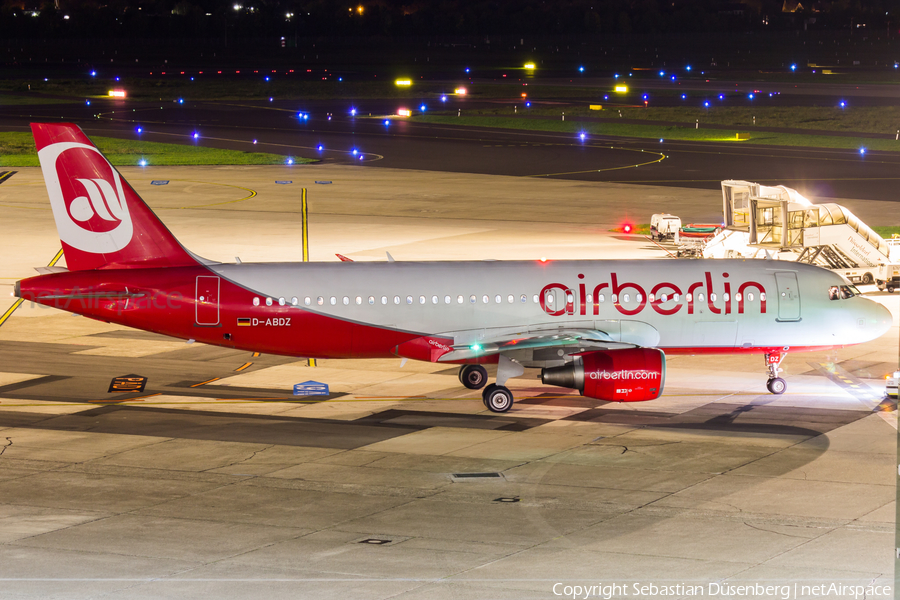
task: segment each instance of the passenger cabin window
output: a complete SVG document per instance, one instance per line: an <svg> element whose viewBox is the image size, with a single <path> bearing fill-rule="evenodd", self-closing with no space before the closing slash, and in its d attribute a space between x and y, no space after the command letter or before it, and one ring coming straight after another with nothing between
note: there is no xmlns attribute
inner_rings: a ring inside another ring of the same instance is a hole
<svg viewBox="0 0 900 600"><path fill-rule="evenodd" d="M373 296L369 296L368 299L368 304L370 305L374 305L375 303L375 297Z"/></svg>
<svg viewBox="0 0 900 600"><path fill-rule="evenodd" d="M342 299L343 304L345 305L349 305L350 301L349 297L344 296Z"/></svg>
<svg viewBox="0 0 900 600"><path fill-rule="evenodd" d="M444 303L449 305L450 303L451 305L452 300L451 296L447 295L445 295L444 299Z"/></svg>
<svg viewBox="0 0 900 600"><path fill-rule="evenodd" d="M419 303L421 304L425 304L426 302L426 298L424 295L420 295L419 299Z"/></svg>
<svg viewBox="0 0 900 600"><path fill-rule="evenodd" d="M475 295L474 294L470 296L470 303L475 304L477 301L477 299Z"/></svg>
<svg viewBox="0 0 900 600"><path fill-rule="evenodd" d="M704 295L705 294L702 293L698 294L697 299L699 302L703 302L704 300Z"/></svg>
<svg viewBox="0 0 900 600"><path fill-rule="evenodd" d="M490 301L490 300L489 296L485 295L483 295L482 300L484 304L488 304Z"/></svg>
<svg viewBox="0 0 900 600"><path fill-rule="evenodd" d="M499 294L495 296L495 303L499 304L502 303L502 298Z"/></svg>
<svg viewBox="0 0 900 600"><path fill-rule="evenodd" d="M293 306L297 306L298 304L298 298L296 297L292 297L291 300L291 305Z"/></svg>
<svg viewBox="0 0 900 600"><path fill-rule="evenodd" d="M381 303L382 305L386 305L388 303L388 299L386 296L382 296L381 299Z"/></svg>
<svg viewBox="0 0 900 600"><path fill-rule="evenodd" d="M711 293L710 296L710 300L711 302L715 302L717 298L716 294L715 293Z"/></svg>
<svg viewBox="0 0 900 600"><path fill-rule="evenodd" d="M600 303L604 303L605 301L605 295L603 294L598 294L597 298L597 302Z"/></svg>
<svg viewBox="0 0 900 600"><path fill-rule="evenodd" d="M259 306L260 302L259 298L258 297L254 297L252 302L253 306Z"/></svg>
<svg viewBox="0 0 900 600"><path fill-rule="evenodd" d="M285 299L282 297L280 297L278 301L278 302L280 306L284 306L286 303Z"/></svg>
<svg viewBox="0 0 900 600"><path fill-rule="evenodd" d="M336 297L330 297L330 304L332 305L336 305L337 300Z"/></svg>
<svg viewBox="0 0 900 600"><path fill-rule="evenodd" d="M536 293L533 297L533 301L535 304L539 303L539 295L537 294Z"/></svg>
<svg viewBox="0 0 900 600"><path fill-rule="evenodd" d="M266 305L268 306L272 306L273 302L273 299L271 298L266 298Z"/></svg>
<svg viewBox="0 0 900 600"><path fill-rule="evenodd" d="M395 295L393 301L395 305L399 305L401 301L400 297Z"/></svg>
<svg viewBox="0 0 900 600"><path fill-rule="evenodd" d="M319 305L323 305L324 303L324 298L320 296L317 299L317 304Z"/></svg>
<svg viewBox="0 0 900 600"><path fill-rule="evenodd" d="M437 304L439 303L439 299L437 295L433 295L432 298L432 304Z"/></svg>
<svg viewBox="0 0 900 600"><path fill-rule="evenodd" d="M362 303L362 299L359 295L355 298L355 302L357 305L361 305Z"/></svg>
<svg viewBox="0 0 900 600"><path fill-rule="evenodd" d="M413 303L413 297L411 296L407 296L406 301L407 305L412 305Z"/></svg>
<svg viewBox="0 0 900 600"><path fill-rule="evenodd" d="M508 303L512 304L515 302L515 298L514 296L510 294L507 299Z"/></svg>
<svg viewBox="0 0 900 600"><path fill-rule="evenodd" d="M311 303L311 298L309 297L305 297L304 300L304 305L309 306Z"/></svg>
<svg viewBox="0 0 900 600"><path fill-rule="evenodd" d="M457 298L457 303L460 304L464 303L464 298L462 295L458 295Z"/></svg>

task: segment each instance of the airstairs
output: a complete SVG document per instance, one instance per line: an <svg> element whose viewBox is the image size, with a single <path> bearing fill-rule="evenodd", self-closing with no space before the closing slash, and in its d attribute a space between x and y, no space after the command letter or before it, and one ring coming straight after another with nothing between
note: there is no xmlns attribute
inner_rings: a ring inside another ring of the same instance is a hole
<svg viewBox="0 0 900 600"><path fill-rule="evenodd" d="M745 181L727 180L722 182L724 229L707 243L703 252L704 258L745 257L760 257L774 254L777 258L813 264L836 271L851 281L865 284L876 283L883 287L900 275L900 239L885 240L843 206L834 203L814 204L793 189L783 186L767 186Z"/></svg>

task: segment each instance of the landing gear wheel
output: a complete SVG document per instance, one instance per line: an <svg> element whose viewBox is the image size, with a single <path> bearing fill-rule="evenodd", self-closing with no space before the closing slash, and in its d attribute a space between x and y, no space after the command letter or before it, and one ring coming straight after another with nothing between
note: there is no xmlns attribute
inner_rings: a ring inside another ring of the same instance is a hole
<svg viewBox="0 0 900 600"><path fill-rule="evenodd" d="M488 377L486 369L480 365L465 365L460 369L459 376L459 380L466 388L476 390L485 386Z"/></svg>
<svg viewBox="0 0 900 600"><path fill-rule="evenodd" d="M483 403L490 411L497 413L503 413L507 412L512 408L514 401L513 396L510 390L504 386L500 386L495 384L490 384L482 391Z"/></svg>
<svg viewBox="0 0 900 600"><path fill-rule="evenodd" d="M771 393L775 395L779 395L783 394L786 389L786 384L785 380L779 377L767 380L767 388Z"/></svg>
<svg viewBox="0 0 900 600"><path fill-rule="evenodd" d="M871 284L874 282L874 278L871 273L866 272L863 276L862 279L862 283L865 284Z"/></svg>

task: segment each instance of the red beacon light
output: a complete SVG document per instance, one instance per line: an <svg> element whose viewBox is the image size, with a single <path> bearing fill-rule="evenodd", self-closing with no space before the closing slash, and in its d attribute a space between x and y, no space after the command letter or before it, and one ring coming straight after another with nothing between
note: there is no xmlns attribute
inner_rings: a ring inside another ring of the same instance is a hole
<svg viewBox="0 0 900 600"><path fill-rule="evenodd" d="M633 227L631 224L627 223L622 226L623 233L629 234L633 232Z"/></svg>

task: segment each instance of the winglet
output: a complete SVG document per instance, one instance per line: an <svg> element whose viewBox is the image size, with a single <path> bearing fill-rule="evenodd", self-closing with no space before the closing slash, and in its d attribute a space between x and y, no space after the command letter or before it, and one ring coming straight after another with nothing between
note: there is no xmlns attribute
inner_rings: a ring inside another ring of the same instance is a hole
<svg viewBox="0 0 900 600"><path fill-rule="evenodd" d="M390 263L396 262L395 260L390 253L386 251L387 259Z"/></svg>
<svg viewBox="0 0 900 600"><path fill-rule="evenodd" d="M338 253L334 254L338 257L341 262L354 262L353 260L341 254Z"/></svg>

